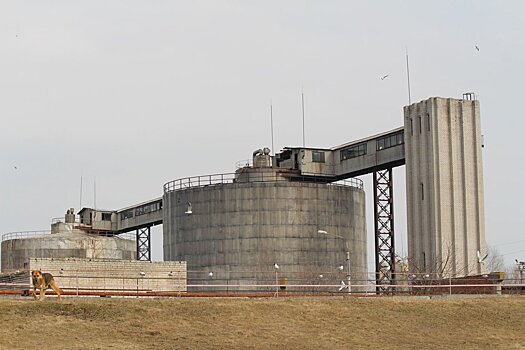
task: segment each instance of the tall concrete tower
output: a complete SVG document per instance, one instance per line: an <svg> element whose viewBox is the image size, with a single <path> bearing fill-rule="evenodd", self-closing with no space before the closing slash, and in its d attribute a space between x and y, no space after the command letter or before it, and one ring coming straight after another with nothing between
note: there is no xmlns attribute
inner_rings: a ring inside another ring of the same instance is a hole
<svg viewBox="0 0 525 350"><path fill-rule="evenodd" d="M462 100L456 99L435 97L404 107L404 126L406 161L407 215L409 254L409 264L413 272L438 273L444 276L462 276L483 273L484 265L478 261L478 250L483 258L486 253L484 214L484 197L479 103L472 94L466 94Z"/></svg>

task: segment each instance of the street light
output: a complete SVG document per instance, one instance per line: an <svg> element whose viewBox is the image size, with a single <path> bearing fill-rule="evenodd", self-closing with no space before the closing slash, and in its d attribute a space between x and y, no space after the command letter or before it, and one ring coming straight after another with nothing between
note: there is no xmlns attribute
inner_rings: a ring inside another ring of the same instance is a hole
<svg viewBox="0 0 525 350"><path fill-rule="evenodd" d="M351 293L351 271L350 256L349 243L347 239L341 235L330 233L324 230L318 230L317 233L319 234L330 235L337 238L344 240L345 244L346 252L345 250L346 255L347 269L347 276L348 292Z"/></svg>
<svg viewBox="0 0 525 350"><path fill-rule="evenodd" d="M525 269L525 261L518 261L518 259L515 259L519 273L520 279L520 284L523 283L523 272Z"/></svg>
<svg viewBox="0 0 525 350"><path fill-rule="evenodd" d="M279 287L278 276L278 271L280 267L279 266L277 263L274 263L275 274L276 286L276 291L275 296L278 296Z"/></svg>

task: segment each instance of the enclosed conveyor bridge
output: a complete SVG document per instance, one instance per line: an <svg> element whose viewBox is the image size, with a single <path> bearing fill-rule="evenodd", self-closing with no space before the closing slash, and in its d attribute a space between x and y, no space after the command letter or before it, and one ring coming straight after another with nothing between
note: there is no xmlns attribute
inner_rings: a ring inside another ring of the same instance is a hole
<svg viewBox="0 0 525 350"><path fill-rule="evenodd" d="M276 155L276 167L298 170L295 175L299 179L331 182L358 176L393 167L405 165L404 127L400 127L395 129L351 142L328 149L316 148L288 147ZM289 173L292 178L294 173Z"/></svg>

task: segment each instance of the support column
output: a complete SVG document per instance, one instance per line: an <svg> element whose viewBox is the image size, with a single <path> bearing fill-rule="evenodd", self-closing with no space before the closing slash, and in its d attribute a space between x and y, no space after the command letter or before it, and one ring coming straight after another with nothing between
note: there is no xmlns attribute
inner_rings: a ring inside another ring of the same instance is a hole
<svg viewBox="0 0 525 350"><path fill-rule="evenodd" d="M373 172L374 200L375 241L376 277L376 289L377 293L393 292L392 286L396 284L395 267L394 223L393 190L393 175L392 168L381 170Z"/></svg>
<svg viewBox="0 0 525 350"><path fill-rule="evenodd" d="M137 255L137 260L142 261L151 261L151 226L147 226L149 227L141 228L137 229L136 233Z"/></svg>

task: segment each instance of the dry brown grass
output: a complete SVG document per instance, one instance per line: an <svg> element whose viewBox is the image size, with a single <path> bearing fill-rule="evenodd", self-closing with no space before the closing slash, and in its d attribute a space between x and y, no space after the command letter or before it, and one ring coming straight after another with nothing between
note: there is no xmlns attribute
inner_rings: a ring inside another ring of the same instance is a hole
<svg viewBox="0 0 525 350"><path fill-rule="evenodd" d="M41 303L28 299L0 298L0 349L26 349L35 348L58 349L214 349L231 348L254 349L519 349L525 349L525 297L446 300L428 300L377 298L363 299L330 299L326 298L302 299L225 299L219 298L133 299L65 298L61 303L52 297Z"/></svg>

